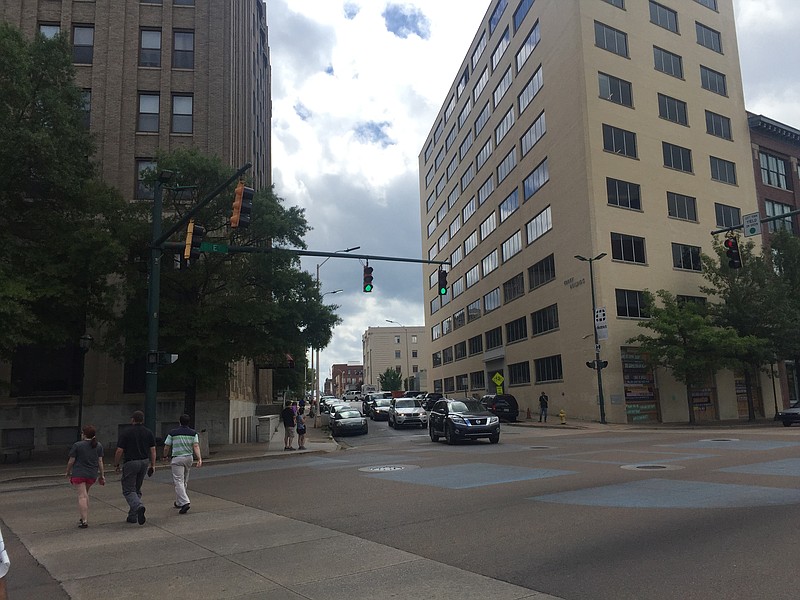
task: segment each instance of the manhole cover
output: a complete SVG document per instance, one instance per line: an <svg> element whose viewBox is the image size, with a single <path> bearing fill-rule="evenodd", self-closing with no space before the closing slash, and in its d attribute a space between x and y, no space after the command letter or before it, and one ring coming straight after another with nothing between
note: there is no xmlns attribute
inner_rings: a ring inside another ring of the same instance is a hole
<svg viewBox="0 0 800 600"><path fill-rule="evenodd" d="M649 464L634 464L632 465L624 465L620 468L628 470L645 470L649 471L656 470L676 470L684 468L677 465Z"/></svg>
<svg viewBox="0 0 800 600"><path fill-rule="evenodd" d="M381 473L398 471L410 469L419 468L417 466L409 465L381 465L377 466L372 466L360 468L359 471L366 472L377 473Z"/></svg>

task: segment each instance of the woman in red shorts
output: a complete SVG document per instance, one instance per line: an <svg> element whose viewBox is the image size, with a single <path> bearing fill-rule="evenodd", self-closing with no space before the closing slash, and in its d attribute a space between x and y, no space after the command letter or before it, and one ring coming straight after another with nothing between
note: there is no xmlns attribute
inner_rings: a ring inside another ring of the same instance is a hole
<svg viewBox="0 0 800 600"><path fill-rule="evenodd" d="M70 458L67 465L66 474L78 495L78 505L80 517L78 527L83 528L88 528L88 512L89 502L88 489L99 479L101 486L105 483L103 459L103 447L96 439L96 428L91 425L85 425L82 430L82 440L73 444L69 454Z"/></svg>

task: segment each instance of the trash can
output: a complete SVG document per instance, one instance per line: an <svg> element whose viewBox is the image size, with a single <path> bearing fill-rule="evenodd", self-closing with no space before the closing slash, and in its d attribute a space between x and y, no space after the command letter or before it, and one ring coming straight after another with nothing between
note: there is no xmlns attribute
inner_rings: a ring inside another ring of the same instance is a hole
<svg viewBox="0 0 800 600"><path fill-rule="evenodd" d="M269 443L272 433L272 427L273 417L269 415L258 416L257 433L257 441L260 443Z"/></svg>

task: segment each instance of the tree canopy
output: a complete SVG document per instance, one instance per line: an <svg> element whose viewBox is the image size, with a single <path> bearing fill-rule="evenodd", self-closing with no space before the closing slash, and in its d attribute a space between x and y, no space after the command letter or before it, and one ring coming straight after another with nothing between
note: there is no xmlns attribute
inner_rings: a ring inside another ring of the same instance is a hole
<svg viewBox="0 0 800 600"><path fill-rule="evenodd" d="M379 381L382 391L397 391L401 389L402 379L402 374L398 371L388 367L385 372L379 375Z"/></svg>

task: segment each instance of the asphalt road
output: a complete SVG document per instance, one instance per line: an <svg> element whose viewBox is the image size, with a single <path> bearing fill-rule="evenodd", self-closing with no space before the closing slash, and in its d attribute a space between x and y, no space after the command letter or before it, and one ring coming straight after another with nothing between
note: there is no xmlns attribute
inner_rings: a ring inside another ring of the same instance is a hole
<svg viewBox="0 0 800 600"><path fill-rule="evenodd" d="M798 538L800 497L800 429L636 430L617 428L584 430L537 429L504 425L500 445L481 441L450 446L431 442L424 429L391 430L385 422L371 422L369 435L341 439L345 451L321 456L294 456L289 460L242 463L197 472L191 487L199 492L349 534L485 576L571 600L754 599L795 599L799 595L793 560Z"/></svg>

